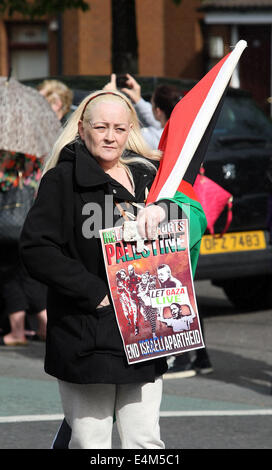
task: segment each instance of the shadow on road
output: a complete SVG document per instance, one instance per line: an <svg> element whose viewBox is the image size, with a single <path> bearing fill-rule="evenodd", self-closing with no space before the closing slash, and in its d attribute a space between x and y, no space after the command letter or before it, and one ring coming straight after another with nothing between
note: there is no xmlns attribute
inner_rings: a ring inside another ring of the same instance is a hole
<svg viewBox="0 0 272 470"><path fill-rule="evenodd" d="M250 314L248 313L256 314L258 310L255 308L244 308L244 309L236 307L227 299L221 298L216 298L206 297L202 295L197 295L197 301L199 313L204 317L219 316L229 315Z"/></svg>
<svg viewBox="0 0 272 470"><path fill-rule="evenodd" d="M251 359L253 358L244 357L236 353L209 348L209 354L212 360L214 371L211 375L205 375L205 378L233 384L252 390L260 394L269 395L271 392L271 381L272 375L271 366L264 361Z"/></svg>

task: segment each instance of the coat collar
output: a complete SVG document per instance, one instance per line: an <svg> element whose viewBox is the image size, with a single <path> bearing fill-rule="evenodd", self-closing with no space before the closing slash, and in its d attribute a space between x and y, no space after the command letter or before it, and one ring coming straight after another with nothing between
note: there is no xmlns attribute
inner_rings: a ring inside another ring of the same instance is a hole
<svg viewBox="0 0 272 470"><path fill-rule="evenodd" d="M111 194L115 197L122 200L135 201L135 197L125 188L118 182L111 177L111 176L104 172L95 159L90 153L82 141L79 140L73 143L73 148L75 159L75 177L77 185L81 187L86 191L91 190L95 187L102 186L107 187L107 193Z"/></svg>
<svg viewBox="0 0 272 470"><path fill-rule="evenodd" d="M102 168L98 164L94 158L89 152L85 145L82 141L78 141L74 143L75 157L75 171L76 183L80 186L85 188L89 188L95 186L107 183L110 181L110 176L104 172Z"/></svg>

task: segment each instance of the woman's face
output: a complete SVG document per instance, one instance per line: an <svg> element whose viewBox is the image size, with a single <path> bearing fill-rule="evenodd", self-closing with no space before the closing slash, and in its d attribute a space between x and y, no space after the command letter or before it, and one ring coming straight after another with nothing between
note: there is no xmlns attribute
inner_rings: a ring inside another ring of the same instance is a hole
<svg viewBox="0 0 272 470"><path fill-rule="evenodd" d="M108 169L115 165L119 160L125 148L130 130L132 126L130 122L130 113L126 105L113 101L98 103L92 106L88 121L84 118L84 124L81 120L79 123L79 133L86 146L90 152L98 162L103 169Z"/></svg>

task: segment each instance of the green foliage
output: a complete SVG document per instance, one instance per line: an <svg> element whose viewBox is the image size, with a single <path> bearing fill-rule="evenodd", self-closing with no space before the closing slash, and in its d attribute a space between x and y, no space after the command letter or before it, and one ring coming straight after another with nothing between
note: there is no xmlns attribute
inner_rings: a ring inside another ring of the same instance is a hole
<svg viewBox="0 0 272 470"><path fill-rule="evenodd" d="M54 15L65 12L65 10L74 8L77 9L81 9L82 11L86 11L90 8L88 3L84 0L17 0L0 0L0 14L7 12L10 17L15 13L19 13L28 18L32 19L36 17L40 17L44 15ZM182 0L172 0L176 5L180 5L182 2Z"/></svg>
<svg viewBox="0 0 272 470"><path fill-rule="evenodd" d="M40 17L47 14L50 15L55 15L63 12L68 9L76 8L85 11L89 9L89 6L87 2L83 0L61 0L63 1L55 0L0 0L0 13L5 13L6 11L10 17L15 13L20 13L24 16L30 18Z"/></svg>

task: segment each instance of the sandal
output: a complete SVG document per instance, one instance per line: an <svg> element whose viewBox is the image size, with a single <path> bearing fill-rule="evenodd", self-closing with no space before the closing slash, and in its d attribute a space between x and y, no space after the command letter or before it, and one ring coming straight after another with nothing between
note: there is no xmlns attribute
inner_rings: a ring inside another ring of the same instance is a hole
<svg viewBox="0 0 272 470"><path fill-rule="evenodd" d="M24 346L28 345L28 341L27 340L21 341L20 340L14 341L10 343L5 343L4 338L3 336L0 336L0 346L8 346L6 347L15 346Z"/></svg>

